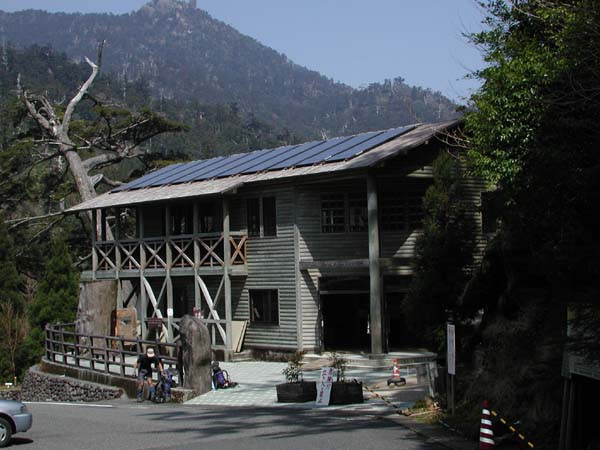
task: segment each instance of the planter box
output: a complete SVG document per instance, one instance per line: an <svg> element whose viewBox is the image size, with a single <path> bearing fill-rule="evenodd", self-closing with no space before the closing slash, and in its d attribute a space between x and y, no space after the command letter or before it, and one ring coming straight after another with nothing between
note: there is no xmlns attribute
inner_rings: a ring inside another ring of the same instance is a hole
<svg viewBox="0 0 600 450"><path fill-rule="evenodd" d="M316 382L312 381L304 381L302 382L276 384L277 398L277 402L293 403L297 403L311 401L315 401L317 393L316 386Z"/></svg>
<svg viewBox="0 0 600 450"><path fill-rule="evenodd" d="M363 387L362 382L333 382L332 387L329 404L332 405L363 403Z"/></svg>

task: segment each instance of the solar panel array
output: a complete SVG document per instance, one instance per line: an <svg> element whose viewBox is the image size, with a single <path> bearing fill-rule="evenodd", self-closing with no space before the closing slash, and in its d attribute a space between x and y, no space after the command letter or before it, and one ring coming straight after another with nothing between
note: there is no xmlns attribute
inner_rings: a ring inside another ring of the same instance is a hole
<svg viewBox="0 0 600 450"><path fill-rule="evenodd" d="M205 160L174 164L150 173L140 178L113 190L113 192L169 185L225 177L240 174L247 174L296 167L300 167L323 163L343 161L353 158L371 149L414 129L414 125L382 131L369 132L347 137L340 137L331 139L250 152L226 157L217 157Z"/></svg>

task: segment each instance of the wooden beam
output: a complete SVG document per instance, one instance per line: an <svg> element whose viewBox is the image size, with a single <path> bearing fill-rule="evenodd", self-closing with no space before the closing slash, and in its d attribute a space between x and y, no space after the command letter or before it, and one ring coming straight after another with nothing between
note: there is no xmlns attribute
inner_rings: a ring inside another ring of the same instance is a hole
<svg viewBox="0 0 600 450"><path fill-rule="evenodd" d="M383 328L383 298L382 279L380 263L380 250L379 235L378 212L378 201L377 182L374 174L369 173L367 177L367 196L368 218L369 254L370 296L370 323L371 345L371 353L376 354L382 354L384 349Z"/></svg>
<svg viewBox="0 0 600 450"><path fill-rule="evenodd" d="M223 196L223 246L224 252L223 259L224 263L223 267L224 271L223 275L224 283L226 331L226 340L225 344L227 351L225 352L227 360L229 357L229 352L232 351L232 310L231 287L230 274L229 274L231 263L230 225L229 196Z"/></svg>
<svg viewBox="0 0 600 450"><path fill-rule="evenodd" d="M194 201L193 206L193 242L194 248L194 273L196 277L199 276L198 272L200 260L200 245L198 240L199 226L199 206L197 201ZM194 285L194 302L195 308L201 308L201 292L199 284L195 282Z"/></svg>

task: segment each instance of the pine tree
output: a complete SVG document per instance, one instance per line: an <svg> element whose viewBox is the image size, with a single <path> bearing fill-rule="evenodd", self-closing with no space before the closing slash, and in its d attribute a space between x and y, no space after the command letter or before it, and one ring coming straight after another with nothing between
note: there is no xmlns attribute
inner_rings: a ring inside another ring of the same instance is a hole
<svg viewBox="0 0 600 450"><path fill-rule="evenodd" d="M79 290L78 283L78 274L73 265L72 259L66 244L63 239L55 239L52 243L50 250L50 255L45 265L44 277L40 280L34 300L30 308L30 321L33 329L43 330L47 324L71 322L75 321Z"/></svg>
<svg viewBox="0 0 600 450"><path fill-rule="evenodd" d="M20 311L23 307L23 297L20 291L22 281L16 267L13 243L8 233L4 224L0 222L0 303L6 303L11 304Z"/></svg>

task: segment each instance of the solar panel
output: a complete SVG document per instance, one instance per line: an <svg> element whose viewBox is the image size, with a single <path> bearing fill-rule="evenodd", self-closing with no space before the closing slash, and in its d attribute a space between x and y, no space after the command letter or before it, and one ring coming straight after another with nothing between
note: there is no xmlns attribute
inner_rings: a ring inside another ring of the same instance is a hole
<svg viewBox="0 0 600 450"><path fill-rule="evenodd" d="M272 149L259 150L251 152L184 163L177 163L155 171L127 184L113 190L113 192L197 181L240 174L245 174L337 161L342 161L356 156L414 129L417 125L412 125L383 131L368 132L346 137L338 137L323 141L314 141L296 145L290 145Z"/></svg>
<svg viewBox="0 0 600 450"><path fill-rule="evenodd" d="M341 161L358 155L363 152L399 136L415 128L415 125L399 128L386 131L370 137L364 141L356 144L344 150L333 155L327 161Z"/></svg>
<svg viewBox="0 0 600 450"><path fill-rule="evenodd" d="M194 161L186 164L178 170L172 173L166 175L148 184L147 187L152 186L157 186L171 184L183 177L194 174L206 168L214 165L226 159L226 157L217 157L205 160Z"/></svg>
<svg viewBox="0 0 600 450"><path fill-rule="evenodd" d="M381 132L371 132L354 136L336 145L329 147L324 151L300 162L298 165L309 165L330 160L333 155L344 152L353 147L368 140L372 137L381 134Z"/></svg>
<svg viewBox="0 0 600 450"><path fill-rule="evenodd" d="M116 192L143 187L149 182L159 177L164 174L169 173L174 171L186 163L176 163L171 165L170 165L151 172L131 182L113 189L112 192Z"/></svg>
<svg viewBox="0 0 600 450"><path fill-rule="evenodd" d="M251 168L251 172L257 172L269 169L275 165L282 162L301 154L322 143L322 141L315 142L311 142L299 145L292 148L284 152L278 152L267 159L261 161L256 165Z"/></svg>
<svg viewBox="0 0 600 450"><path fill-rule="evenodd" d="M249 160L242 161L220 172L217 176L225 176L243 173L254 172L259 171L255 168L258 167L265 161L269 161L273 154L284 154L288 153L299 146L297 145L290 145L282 147L266 150L262 150L257 152L253 152L254 157Z"/></svg>
<svg viewBox="0 0 600 450"><path fill-rule="evenodd" d="M340 137L329 140L320 142L316 145L294 155L279 162L276 162L267 168L271 170L292 167L302 165L305 160L310 159L325 152L332 147L352 138L350 137Z"/></svg>

